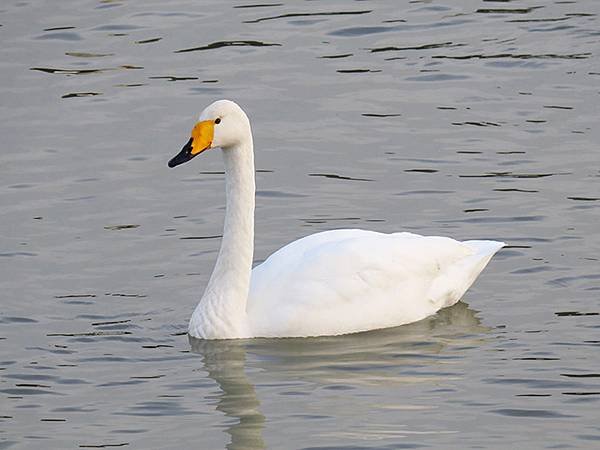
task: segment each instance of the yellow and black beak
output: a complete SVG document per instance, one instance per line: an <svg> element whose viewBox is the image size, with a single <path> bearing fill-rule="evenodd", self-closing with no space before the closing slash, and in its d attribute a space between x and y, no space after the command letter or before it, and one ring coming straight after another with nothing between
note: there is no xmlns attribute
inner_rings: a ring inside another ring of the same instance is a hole
<svg viewBox="0 0 600 450"><path fill-rule="evenodd" d="M214 120L206 120L197 123L192 130L192 136L179 153L168 162L168 166L171 168L175 167L188 161L205 150L211 147L214 134Z"/></svg>

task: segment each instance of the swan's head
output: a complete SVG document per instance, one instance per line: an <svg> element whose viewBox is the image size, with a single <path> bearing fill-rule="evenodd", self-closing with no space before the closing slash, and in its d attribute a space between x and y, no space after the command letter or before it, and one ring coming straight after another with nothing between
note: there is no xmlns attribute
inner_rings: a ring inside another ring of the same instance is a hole
<svg viewBox="0 0 600 450"><path fill-rule="evenodd" d="M225 149L235 146L240 143L250 135L250 128L249 121L245 113L235 102L227 100L219 100L208 106L201 114L198 121L192 129L190 138L179 153L169 161L168 166L173 167L184 163L188 161L205 150L217 147Z"/></svg>

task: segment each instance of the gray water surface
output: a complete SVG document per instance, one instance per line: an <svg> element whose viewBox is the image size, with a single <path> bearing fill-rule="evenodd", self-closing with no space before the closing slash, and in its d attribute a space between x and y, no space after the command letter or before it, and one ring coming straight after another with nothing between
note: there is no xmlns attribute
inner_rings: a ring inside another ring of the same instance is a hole
<svg viewBox="0 0 600 450"><path fill-rule="evenodd" d="M558 1L297 1L293 2L153 1L6 1L0 5L0 174L0 449L71 448L199 449L600 448L600 262L600 131L600 4L594 0ZM224 210L224 172L219 151L210 152L173 171L165 163L180 150L203 107L219 98L232 98L245 108L253 123L257 162L256 263L292 240L317 231L346 227L502 240L510 244L497 255L460 303L416 324L357 335L321 338L215 342L187 341L187 321L207 281L218 250Z"/></svg>

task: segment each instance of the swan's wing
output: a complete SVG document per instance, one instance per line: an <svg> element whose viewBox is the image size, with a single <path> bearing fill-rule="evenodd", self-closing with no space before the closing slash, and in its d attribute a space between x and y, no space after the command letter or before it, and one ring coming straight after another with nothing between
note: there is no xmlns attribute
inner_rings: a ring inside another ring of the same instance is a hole
<svg viewBox="0 0 600 450"><path fill-rule="evenodd" d="M457 301L487 262L479 268L472 259L480 260L477 249L449 238L439 237L424 237L408 233L385 234L361 230L335 230L309 236L294 242L281 249L253 270L247 312L255 332L267 335L308 335L346 333L403 324L421 319ZM460 261L471 261L460 266ZM459 269L450 270L458 264Z"/></svg>

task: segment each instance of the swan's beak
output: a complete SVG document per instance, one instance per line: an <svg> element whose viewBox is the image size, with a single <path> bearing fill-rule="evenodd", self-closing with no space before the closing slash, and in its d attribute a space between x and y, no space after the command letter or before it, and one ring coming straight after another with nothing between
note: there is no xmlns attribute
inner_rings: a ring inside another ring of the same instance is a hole
<svg viewBox="0 0 600 450"><path fill-rule="evenodd" d="M192 130L192 136L179 153L168 162L168 166L172 168L184 163L190 160L205 150L210 148L211 146L214 134L214 120L208 120L197 123Z"/></svg>
<svg viewBox="0 0 600 450"><path fill-rule="evenodd" d="M168 162L168 167L172 168L184 163L192 159L195 155L192 154L192 145L194 139L190 138L181 151Z"/></svg>

